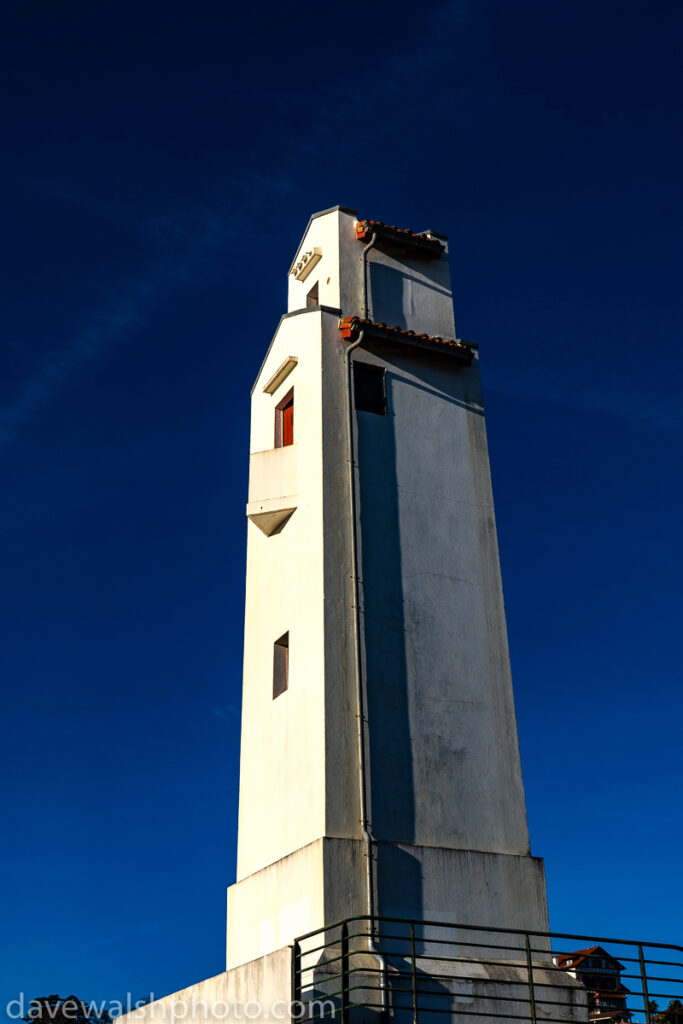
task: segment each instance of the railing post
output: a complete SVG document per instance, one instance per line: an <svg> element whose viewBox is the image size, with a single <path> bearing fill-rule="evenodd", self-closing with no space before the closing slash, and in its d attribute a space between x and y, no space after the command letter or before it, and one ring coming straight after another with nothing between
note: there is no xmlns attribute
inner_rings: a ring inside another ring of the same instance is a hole
<svg viewBox="0 0 683 1024"><path fill-rule="evenodd" d="M533 966L532 962L530 942L528 932L525 935L525 943L526 957L528 976L529 1005L530 1013L530 1018L531 1024L536 1024L536 1012L535 995L533 979Z"/></svg>
<svg viewBox="0 0 683 1024"><path fill-rule="evenodd" d="M410 922L410 947L411 969L412 1004L413 1020L413 1024L418 1024L417 986L416 960L415 937L415 932L414 923Z"/></svg>
<svg viewBox="0 0 683 1024"><path fill-rule="evenodd" d="M299 942L295 940L292 946L291 975L291 996L292 1004L301 1003L302 989L301 947Z"/></svg>
<svg viewBox="0 0 683 1024"><path fill-rule="evenodd" d="M643 993L645 1018L646 1024L651 1024L651 1015L649 1001L649 995L647 981L646 968L642 945L638 945L642 989Z"/></svg>
<svg viewBox="0 0 683 1024"><path fill-rule="evenodd" d="M349 974L349 946L348 925L345 921L341 927L341 1018L342 1024L348 1024L349 1020L349 991L350 987Z"/></svg>

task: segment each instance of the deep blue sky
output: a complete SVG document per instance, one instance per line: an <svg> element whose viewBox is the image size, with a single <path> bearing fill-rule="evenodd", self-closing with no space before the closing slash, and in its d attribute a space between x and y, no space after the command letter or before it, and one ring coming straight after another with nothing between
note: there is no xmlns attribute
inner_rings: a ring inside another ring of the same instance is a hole
<svg viewBox="0 0 683 1024"><path fill-rule="evenodd" d="M2 55L3 320L0 425L4 807L2 997L73 991L88 999L166 993L223 969L225 888L234 878L244 572L249 390L285 302L286 272L310 213L338 203L415 230L433 226L450 234L459 335L480 343L505 592L533 852L545 856L553 928L680 941L681 629L680 625L682 380L681 241L683 7L678 2L611 0L468 0L421 4L235 5L224 2L17 2L4 8Z"/></svg>

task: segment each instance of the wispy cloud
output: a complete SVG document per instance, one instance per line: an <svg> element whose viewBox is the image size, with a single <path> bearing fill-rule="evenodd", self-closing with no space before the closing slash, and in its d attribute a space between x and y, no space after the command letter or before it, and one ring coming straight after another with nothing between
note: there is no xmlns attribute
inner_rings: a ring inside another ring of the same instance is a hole
<svg viewBox="0 0 683 1024"><path fill-rule="evenodd" d="M234 704L226 704L221 706L213 706L211 709L211 715L222 720L228 720L240 715L240 710L238 706Z"/></svg>
<svg viewBox="0 0 683 1024"><path fill-rule="evenodd" d="M680 429L683 424L683 386L677 376L663 378L656 354L671 345L671 335L666 324L651 323L646 351L638 330L622 334L597 326L577 327L575 313L569 313L558 300L543 310L545 322L555 324L550 330L537 325L530 334L529 326L538 322L535 310L518 311L513 319L520 327L506 330L505 338L508 360L496 365L486 364L485 380L493 390L519 398L553 403L575 411L608 414L652 430ZM485 314L482 310L482 359L486 360L485 337L499 331L499 323L492 322L490 330L486 329Z"/></svg>
<svg viewBox="0 0 683 1024"><path fill-rule="evenodd" d="M161 920L132 923L123 931L116 933L109 933L103 936L93 937L88 944L95 947L117 944L124 941L129 942L132 934L146 934L159 930L165 922Z"/></svg>
<svg viewBox="0 0 683 1024"><path fill-rule="evenodd" d="M148 322L165 297L180 284L190 282L205 273L206 258L239 237L258 202L257 196L286 191L289 187L285 178L269 179L262 175L246 175L242 178L223 183L214 200L185 206L151 218L143 226L154 244L156 255L137 277L121 279L111 290L111 296L104 305L85 313L86 324L81 330L43 355L39 365L21 383L14 398L0 412L0 446L9 444L23 425L31 421L55 396L84 363L95 360L125 341ZM69 201L76 202L78 197L69 189ZM84 197L84 206L91 206L91 199ZM63 190L55 185L55 195L59 196Z"/></svg>
<svg viewBox="0 0 683 1024"><path fill-rule="evenodd" d="M158 254L135 279L123 279L114 285L110 301L85 315L86 325L72 337L56 342L20 385L13 399L0 412L0 447L13 441L21 427L34 419L87 361L94 361L125 341L149 322L161 302L178 283L189 282L204 273L207 257L240 235L247 224L266 204L293 194L300 185L301 166L322 166L337 143L340 131L363 124L369 90L360 83L354 94L350 95L348 79L340 70L338 83L330 82L332 97L330 117L310 122L310 97L307 91L292 89L284 96L264 94L273 123L274 133L283 117L291 124L293 108L306 123L307 132L289 132L287 149L279 151L277 171L271 174L255 170L215 183L209 199L176 207L148 219L143 227ZM51 195L55 201L81 207L105 221L135 224L136 214L116 199L80 190L72 184L34 175L27 184ZM402 62L389 53L382 62L374 61L372 79L375 100L385 104L401 83L406 72ZM424 40L436 42L444 27L461 16L462 2L444 4L425 23ZM421 58L432 67L433 57ZM351 201L351 197L336 197L341 201Z"/></svg>
<svg viewBox="0 0 683 1024"><path fill-rule="evenodd" d="M23 382L14 400L0 412L0 444L6 444L11 441L19 427L31 420L38 410L54 396L82 363L93 359L122 340L143 323L147 312L154 299L161 293L162 282L153 276L129 286L116 305L111 308L98 310L93 316L93 322L60 348L45 355L39 368Z"/></svg>

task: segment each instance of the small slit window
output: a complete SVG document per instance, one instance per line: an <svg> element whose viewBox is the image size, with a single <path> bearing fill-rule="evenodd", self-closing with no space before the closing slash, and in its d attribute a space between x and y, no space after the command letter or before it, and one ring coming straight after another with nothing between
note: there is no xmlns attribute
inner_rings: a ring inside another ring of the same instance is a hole
<svg viewBox="0 0 683 1024"><path fill-rule="evenodd" d="M319 289L318 282L316 282L307 294L306 299L306 307L309 308L317 307L319 304Z"/></svg>
<svg viewBox="0 0 683 1024"><path fill-rule="evenodd" d="M354 397L356 410L374 413L381 415L387 415L385 369L380 366L354 361L353 365L354 381Z"/></svg>
<svg viewBox="0 0 683 1024"><path fill-rule="evenodd" d="M294 442L294 391L292 388L277 406L275 412L275 447L277 448L292 445Z"/></svg>
<svg viewBox="0 0 683 1024"><path fill-rule="evenodd" d="M273 673L273 700L288 689L289 657L289 632L287 632L274 642Z"/></svg>

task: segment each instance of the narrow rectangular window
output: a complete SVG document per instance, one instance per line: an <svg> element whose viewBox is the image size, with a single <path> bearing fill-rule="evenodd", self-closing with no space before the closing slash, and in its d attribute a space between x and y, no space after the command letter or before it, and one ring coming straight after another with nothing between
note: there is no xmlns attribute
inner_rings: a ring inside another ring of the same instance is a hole
<svg viewBox="0 0 683 1024"><path fill-rule="evenodd" d="M289 634L287 631L274 644L273 673L273 700L288 689Z"/></svg>
<svg viewBox="0 0 683 1024"><path fill-rule="evenodd" d="M385 371L383 367L362 362L354 361L353 365L354 379L354 396L356 410L374 413L381 415L387 415L387 409L385 375Z"/></svg>
<svg viewBox="0 0 683 1024"><path fill-rule="evenodd" d="M294 444L294 391L292 388L289 393L285 396L277 406L275 412L275 447L278 448Z"/></svg>
<svg viewBox="0 0 683 1024"><path fill-rule="evenodd" d="M308 308L317 307L319 304L319 287L317 281L313 286L308 293L306 297L306 307Z"/></svg>
<svg viewBox="0 0 683 1024"><path fill-rule="evenodd" d="M282 409L283 423L283 446L293 445L294 415L294 403L293 399Z"/></svg>

